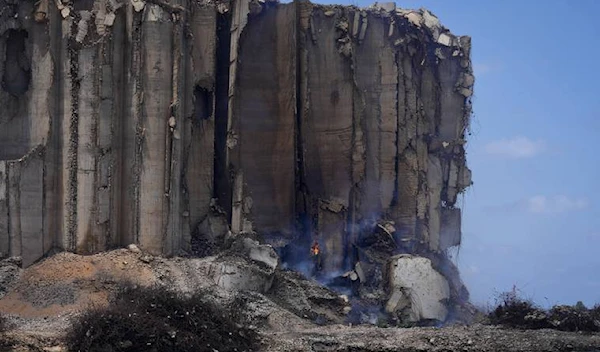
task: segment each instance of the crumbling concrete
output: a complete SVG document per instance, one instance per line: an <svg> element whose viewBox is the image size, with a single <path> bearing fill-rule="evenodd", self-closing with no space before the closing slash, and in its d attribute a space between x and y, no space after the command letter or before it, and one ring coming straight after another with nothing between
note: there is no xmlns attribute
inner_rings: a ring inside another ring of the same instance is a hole
<svg viewBox="0 0 600 352"><path fill-rule="evenodd" d="M450 291L448 282L442 275L433 268L430 260L426 258L416 257L409 255L401 255L391 258L390 269L390 288L391 294L386 306L386 310L390 313L407 314L409 318L402 320L416 322L424 320L433 320L441 322L445 321L448 313L447 304L450 298Z"/></svg>
<svg viewBox="0 0 600 352"><path fill-rule="evenodd" d="M367 8L316 5L306 1L284 4L267 1L183 1L101 0L74 2L0 0L0 102L4 108L0 116L0 255L21 257L27 267L54 248L81 253L93 253L133 243L149 253L171 255L194 252L205 240L193 240L202 233L220 241L227 233L257 232L278 248L294 243L308 259L310 244L318 242L323 272L341 274L352 270L357 278L378 269L359 257L376 257L379 263L400 252L443 257L445 249L460 244L460 210L455 207L457 196L472 183L464 148L474 81L470 59L470 38L453 36L428 10L405 10L386 2ZM385 237L389 251L360 251L356 246L366 226L374 222L392 224ZM384 275L380 265L377 278Z"/></svg>

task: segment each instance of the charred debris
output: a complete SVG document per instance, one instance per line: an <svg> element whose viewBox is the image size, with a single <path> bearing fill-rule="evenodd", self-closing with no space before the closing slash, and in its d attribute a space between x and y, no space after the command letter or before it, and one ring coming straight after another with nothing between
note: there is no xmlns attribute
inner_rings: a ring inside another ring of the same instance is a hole
<svg viewBox="0 0 600 352"><path fill-rule="evenodd" d="M317 5L304 0L286 4L266 1L58 0L23 1L0 0L0 103L3 107L0 117L0 257L20 257L27 267L55 249L86 254L134 244L154 255L213 254L238 236L247 235L276 249L275 266L294 268L362 300L360 304L379 306L403 321L444 321L468 301L468 295L447 252L461 242L461 213L456 198L472 183L464 148L469 125L474 79L470 58L470 37L452 35L430 11L398 9L393 3L379 3L368 8Z"/></svg>

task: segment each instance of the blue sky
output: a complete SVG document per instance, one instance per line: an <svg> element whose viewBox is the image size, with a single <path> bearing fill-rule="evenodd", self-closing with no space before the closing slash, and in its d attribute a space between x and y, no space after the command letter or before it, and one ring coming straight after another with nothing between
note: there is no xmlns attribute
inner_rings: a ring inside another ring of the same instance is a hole
<svg viewBox="0 0 600 352"><path fill-rule="evenodd" d="M580 300L589 305L600 302L600 206L596 197L600 192L600 166L596 143L600 129L600 71L597 64L600 60L600 21L596 20L600 7L600 0L540 1L422 0L397 3L404 8L429 8L454 34L472 36L472 57L476 78L474 105L473 132L468 144L468 162L473 172L474 186L464 195L463 243L458 256L461 273L475 303L493 302L498 292L509 290L515 285L525 297L545 306L556 304L573 304ZM367 6L372 3L360 0L343 2Z"/></svg>

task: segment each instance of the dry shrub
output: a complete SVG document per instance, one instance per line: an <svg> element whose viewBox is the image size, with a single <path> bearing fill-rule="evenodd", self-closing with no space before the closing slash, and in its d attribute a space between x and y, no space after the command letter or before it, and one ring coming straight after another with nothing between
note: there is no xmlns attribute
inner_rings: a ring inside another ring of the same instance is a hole
<svg viewBox="0 0 600 352"><path fill-rule="evenodd" d="M517 293L515 289L511 291L500 294L496 308L489 314L489 319L491 324L530 329L538 329L550 327L548 317L545 311L535 305L532 301L521 298Z"/></svg>
<svg viewBox="0 0 600 352"><path fill-rule="evenodd" d="M503 293L499 296L498 303L495 309L488 314L489 323L496 325L502 325L517 328L533 329L550 328L563 331L569 331L596 332L600 331L600 306L598 305L591 309L588 309L580 302L573 306L563 305L557 305L546 311L537 306L529 300L525 300L518 295L514 288L512 291Z"/></svg>
<svg viewBox="0 0 600 352"><path fill-rule="evenodd" d="M163 352L210 351L256 351L259 345L258 336L254 331L236 324L231 315L215 305L202 299L200 294L186 298L162 288L141 288L123 287L108 307L90 309L74 321L67 335L67 344L70 351L120 351L158 351Z"/></svg>
<svg viewBox="0 0 600 352"><path fill-rule="evenodd" d="M563 305L555 306L549 311L549 318L551 323L554 328L565 331L580 331L595 332L600 331L600 323L598 313L600 309L596 308L588 310L583 304L574 306Z"/></svg>

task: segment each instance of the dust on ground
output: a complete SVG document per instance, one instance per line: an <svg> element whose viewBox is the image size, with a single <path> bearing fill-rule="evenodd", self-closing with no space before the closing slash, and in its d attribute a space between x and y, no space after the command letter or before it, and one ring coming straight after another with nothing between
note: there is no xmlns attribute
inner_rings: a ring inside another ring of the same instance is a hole
<svg viewBox="0 0 600 352"><path fill-rule="evenodd" d="M215 284L214 273L218 257L194 258L166 258L150 256L134 247L88 256L65 253L56 254L24 270L19 269L15 262L0 261L0 312L7 317L11 328L0 340L0 351L65 351L62 339L73 318L88 307L106 305L121 281L143 286L162 285L185 294L201 290L223 308L238 311L240 321L258 330L262 338L262 350L267 351L514 351L600 351L600 334L569 333L552 330L520 330L481 325L416 328L383 328L369 325L349 326L345 320L348 310L348 302L338 294L296 273L278 270L272 276L272 284L267 292L237 291L227 290ZM237 265L243 265L241 258Z"/></svg>

